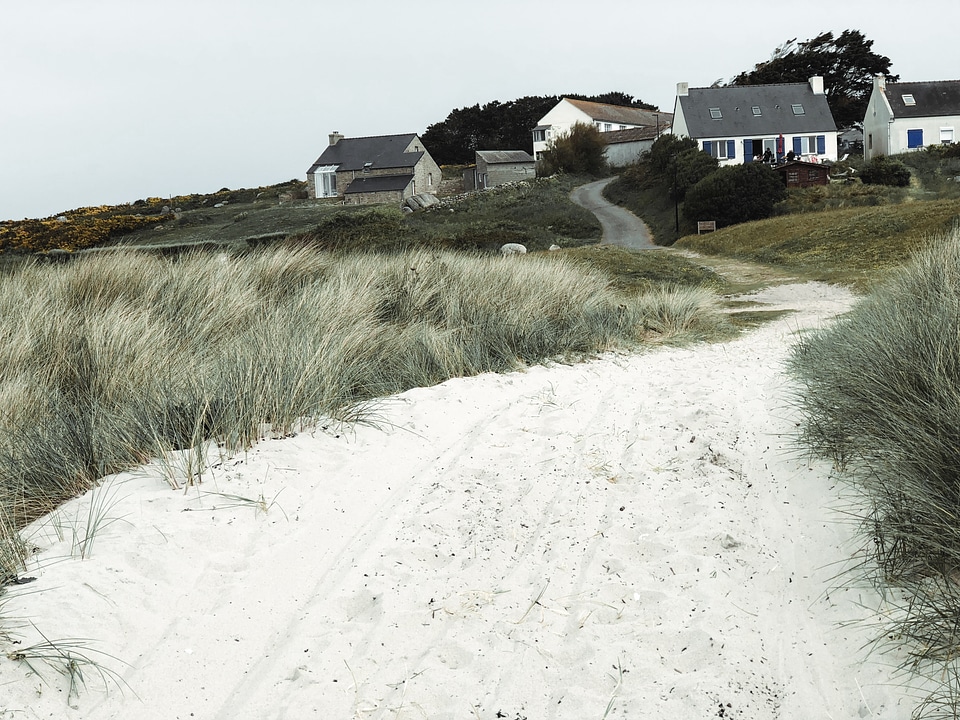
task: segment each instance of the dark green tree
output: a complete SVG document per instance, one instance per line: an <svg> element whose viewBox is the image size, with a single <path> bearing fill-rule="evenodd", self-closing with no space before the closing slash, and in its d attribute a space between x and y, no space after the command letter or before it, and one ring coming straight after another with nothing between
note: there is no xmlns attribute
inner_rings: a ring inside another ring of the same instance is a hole
<svg viewBox="0 0 960 720"><path fill-rule="evenodd" d="M686 218L692 222L714 220L719 227L770 217L776 204L787 196L786 187L776 172L760 162L722 167L703 179L687 191L683 211Z"/></svg>
<svg viewBox="0 0 960 720"><path fill-rule="evenodd" d="M674 201L683 200L688 189L716 170L719 162L708 154L700 150L697 142L689 137L679 137L672 134L666 134L657 139L641 159L643 167L644 186L669 188L669 199Z"/></svg>
<svg viewBox="0 0 960 720"><path fill-rule="evenodd" d="M598 176L602 175L606 169L604 150L606 143L600 131L592 124L575 123L568 133L550 141L546 150L542 153L538 169L538 175L551 175L557 173Z"/></svg>
<svg viewBox="0 0 960 720"><path fill-rule="evenodd" d="M828 103L839 128L848 128L862 123L875 75L884 74L889 81L897 81L900 75L889 75L891 60L872 51L873 43L858 30L845 30L836 38L832 32L826 32L806 41L788 40L774 51L770 60L759 63L751 70L742 72L731 80L730 85L749 85L806 82L812 75L823 76Z"/></svg>
<svg viewBox="0 0 960 720"><path fill-rule="evenodd" d="M478 105L452 110L444 121L430 125L421 136L425 146L439 164L462 164L474 162L476 150L525 150L532 153L532 131L538 121L564 97L654 110L658 109L623 92L610 92L593 96L573 94L538 96L528 96L506 102L493 101L483 105Z"/></svg>

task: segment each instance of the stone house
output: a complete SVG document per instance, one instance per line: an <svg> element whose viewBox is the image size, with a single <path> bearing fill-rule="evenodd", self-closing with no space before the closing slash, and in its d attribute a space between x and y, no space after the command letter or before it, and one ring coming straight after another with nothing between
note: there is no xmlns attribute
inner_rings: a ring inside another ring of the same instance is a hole
<svg viewBox="0 0 960 720"><path fill-rule="evenodd" d="M307 172L308 191L311 197L322 198L341 197L347 204L400 203L417 193L436 193L441 181L441 169L429 154L417 134L408 134L353 138L346 138L337 132L329 135L329 145Z"/></svg>
<svg viewBox="0 0 960 720"><path fill-rule="evenodd" d="M536 175L536 163L530 154L522 150L490 150L488 151L475 151L475 165L464 170L464 189L468 191L489 188L511 182L534 179Z"/></svg>
<svg viewBox="0 0 960 720"><path fill-rule="evenodd" d="M792 150L795 156L808 160L837 160L838 131L826 98L822 76L812 76L807 83L797 83L699 88L690 88L687 82L678 83L672 133L695 139L703 150L717 159L721 165L749 163L769 152L768 156L780 161Z"/></svg>
<svg viewBox="0 0 960 720"><path fill-rule="evenodd" d="M874 77L873 87L864 118L864 157L868 161L877 156L897 154L921 149L927 145L948 144L960 141L960 80L923 82L887 82L883 74Z"/></svg>

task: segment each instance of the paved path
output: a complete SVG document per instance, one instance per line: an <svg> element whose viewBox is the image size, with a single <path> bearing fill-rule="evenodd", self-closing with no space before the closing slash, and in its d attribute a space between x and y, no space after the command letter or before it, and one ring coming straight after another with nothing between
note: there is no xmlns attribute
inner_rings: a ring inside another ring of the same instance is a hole
<svg viewBox="0 0 960 720"><path fill-rule="evenodd" d="M617 245L636 250L647 249L656 249L661 247L654 244L649 228L643 221L627 210L612 204L603 197L602 190L614 178L608 178L584 185L573 190L570 196L572 201L594 213L603 227L603 236L600 244Z"/></svg>

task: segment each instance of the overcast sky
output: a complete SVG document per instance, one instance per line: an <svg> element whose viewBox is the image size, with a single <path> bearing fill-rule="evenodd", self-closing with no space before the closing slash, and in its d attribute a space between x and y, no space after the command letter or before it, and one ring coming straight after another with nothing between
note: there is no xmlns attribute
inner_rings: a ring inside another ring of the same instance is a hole
<svg viewBox="0 0 960 720"><path fill-rule="evenodd" d="M789 38L808 39L824 31L861 30L904 80L960 79L960 3L950 0L921 13L916 5L890 0L811 0L790 4L776 0L695 0L684 2L557 0L551 2L519 0L350 0L167 0L155 4L133 0L0 0L0 220L42 217L82 206L131 202L141 198L266 185L300 178L322 151L332 129L349 136L421 132L456 108L531 95L622 91L672 112L677 81L700 87L731 77L770 57L774 48Z"/></svg>

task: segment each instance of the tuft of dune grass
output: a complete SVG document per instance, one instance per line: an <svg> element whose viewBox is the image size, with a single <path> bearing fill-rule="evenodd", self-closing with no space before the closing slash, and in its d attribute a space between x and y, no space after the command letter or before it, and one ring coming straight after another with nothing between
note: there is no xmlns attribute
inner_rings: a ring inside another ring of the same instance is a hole
<svg viewBox="0 0 960 720"><path fill-rule="evenodd" d="M885 636L909 644L911 668L924 672L939 689L926 699L918 712L924 717L957 717L950 708L960 707L960 632L960 361L960 230L956 230L931 244L834 325L804 337L793 353L789 368L800 386L797 401L803 412L802 439L807 446L834 461L858 492L854 513L861 519L868 559L860 568L882 585L892 584L902 589L904 602L885 629Z"/></svg>
<svg viewBox="0 0 960 720"><path fill-rule="evenodd" d="M625 295L612 287L608 276L578 263L531 255L514 258L416 251L386 255L337 255L289 245L236 255L200 251L168 257L130 250L84 256L59 265L33 264L0 278L0 577L16 572L24 550L15 530L108 475L177 449L199 448L212 439L231 452L247 448L268 432L283 435L319 418L354 417L369 400L458 376L514 369L551 359L570 358L646 343L710 337L724 327L710 292L671 290Z"/></svg>

